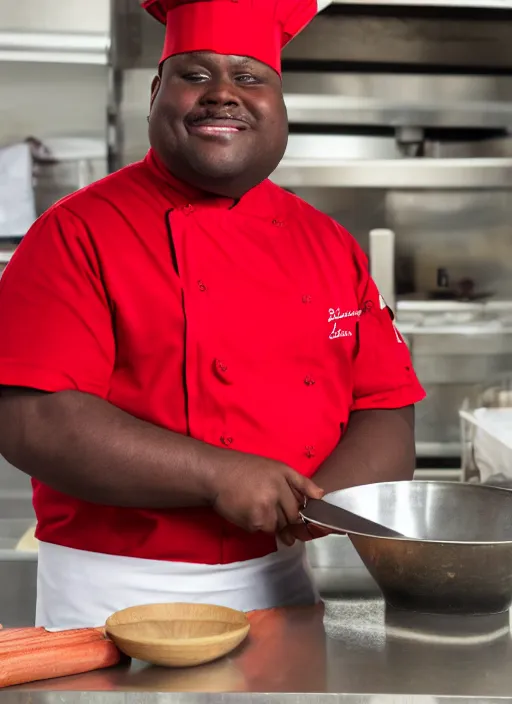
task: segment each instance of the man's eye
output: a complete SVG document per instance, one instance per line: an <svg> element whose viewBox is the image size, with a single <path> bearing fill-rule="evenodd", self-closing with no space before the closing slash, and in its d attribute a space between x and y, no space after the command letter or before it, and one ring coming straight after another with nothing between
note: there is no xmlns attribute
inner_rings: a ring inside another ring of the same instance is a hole
<svg viewBox="0 0 512 704"><path fill-rule="evenodd" d="M259 83L259 79L255 76L251 74L241 74L236 77L237 82L244 83L244 84Z"/></svg>
<svg viewBox="0 0 512 704"><path fill-rule="evenodd" d="M197 73L187 73L183 75L182 76L183 79L189 82L201 82L207 80L208 80L208 76L205 74L199 73L195 72Z"/></svg>

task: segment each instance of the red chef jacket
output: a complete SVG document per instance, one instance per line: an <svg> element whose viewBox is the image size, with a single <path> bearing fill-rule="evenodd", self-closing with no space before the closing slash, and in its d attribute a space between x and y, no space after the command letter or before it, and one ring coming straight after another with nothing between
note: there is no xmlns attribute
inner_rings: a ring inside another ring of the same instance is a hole
<svg viewBox="0 0 512 704"><path fill-rule="evenodd" d="M409 353L368 273L366 258L353 238L331 218L266 180L237 201L205 194L174 179L151 150L146 158L58 202L37 221L21 243L0 282L0 384L31 387L51 392L74 389L96 395L139 418L218 446L256 454L284 462L305 476L312 476L342 438L351 410L404 407L425 396L412 368ZM245 533L209 509L139 510L96 505L68 496L34 480L34 504L38 520L37 537L44 542L97 553L191 563L226 564L265 556L277 549L273 535Z"/></svg>

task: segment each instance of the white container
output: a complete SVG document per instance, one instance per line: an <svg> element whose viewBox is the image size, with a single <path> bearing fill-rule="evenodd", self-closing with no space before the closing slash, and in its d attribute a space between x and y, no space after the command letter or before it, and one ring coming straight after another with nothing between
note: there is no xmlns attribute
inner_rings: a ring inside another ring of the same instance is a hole
<svg viewBox="0 0 512 704"><path fill-rule="evenodd" d="M466 481L501 486L505 485L512 487L512 381L508 378L503 381L478 393L474 399L467 399L459 413L461 424L462 454L462 479Z"/></svg>
<svg viewBox="0 0 512 704"><path fill-rule="evenodd" d="M106 140L98 138L82 137L50 137L44 139L40 142L34 141L32 145L34 166L34 172L37 210L39 214L45 210L56 201L65 196L88 185L107 174L107 151Z"/></svg>

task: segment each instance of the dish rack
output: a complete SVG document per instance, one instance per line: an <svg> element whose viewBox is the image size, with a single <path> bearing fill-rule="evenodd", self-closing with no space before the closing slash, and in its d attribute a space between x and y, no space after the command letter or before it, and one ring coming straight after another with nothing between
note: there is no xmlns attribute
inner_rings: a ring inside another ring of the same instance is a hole
<svg viewBox="0 0 512 704"><path fill-rule="evenodd" d="M471 395L466 398L459 412L461 428L461 441L462 481L512 488L512 372L489 387L476 387Z"/></svg>

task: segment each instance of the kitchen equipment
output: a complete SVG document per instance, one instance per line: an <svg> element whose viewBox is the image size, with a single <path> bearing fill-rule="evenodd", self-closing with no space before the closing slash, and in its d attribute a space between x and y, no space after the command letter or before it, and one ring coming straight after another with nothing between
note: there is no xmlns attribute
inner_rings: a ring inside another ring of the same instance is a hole
<svg viewBox="0 0 512 704"><path fill-rule="evenodd" d="M458 413L468 396L475 405L475 389L483 388L512 369L512 303L508 300L494 300L478 302L399 300L396 309L396 324L409 346L415 370L427 393L427 398L417 405L416 422L416 436L417 452L419 456L428 454L440 456L461 455L461 423Z"/></svg>
<svg viewBox="0 0 512 704"><path fill-rule="evenodd" d="M88 185L94 181L106 175L107 146L104 138L73 136L67 137L46 137L41 140L31 136L26 140L31 149L33 164L34 183L37 212L41 213L61 198Z"/></svg>
<svg viewBox="0 0 512 704"><path fill-rule="evenodd" d="M428 299L433 300L464 301L463 302L480 301L491 298L494 294L488 291L480 291L476 290L475 282L469 277L464 277L455 282L454 286L451 285L450 276L446 268L440 267L437 271L436 277L437 288L427 292Z"/></svg>
<svg viewBox="0 0 512 704"><path fill-rule="evenodd" d="M250 626L244 613L229 608L211 605L174 603L131 607L115 613L107 620L106 632L122 652L129 656L152 664L175 667L186 667L195 666L215 660L234 650L247 636Z"/></svg>
<svg viewBox="0 0 512 704"><path fill-rule="evenodd" d="M486 387L475 387L474 392L465 399L459 412L461 428L462 448L462 476L465 481L512 488L512 374L508 374L494 384Z"/></svg>
<svg viewBox="0 0 512 704"><path fill-rule="evenodd" d="M396 608L431 613L486 614L505 612L512 605L512 491L474 484L430 481L403 481L358 486L328 494L323 500L410 536L406 538L382 537L369 533L346 532L366 567L379 586L388 604Z"/></svg>
<svg viewBox="0 0 512 704"><path fill-rule="evenodd" d="M107 154L104 139L87 137L49 137L41 141L31 137L27 141L31 147L33 158L36 164L53 165L67 163L74 165L76 169L75 177L77 189L83 188L94 180L94 172L93 165L94 161L105 161Z"/></svg>
<svg viewBox="0 0 512 704"><path fill-rule="evenodd" d="M331 503L327 500L315 500L313 499L308 501L305 507L300 513L301 517L306 524L311 524L329 528L331 531L339 533L370 533L374 536L404 538L406 536L383 525L370 520L362 516Z"/></svg>

